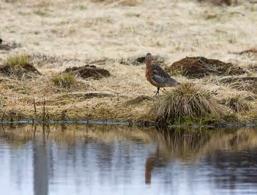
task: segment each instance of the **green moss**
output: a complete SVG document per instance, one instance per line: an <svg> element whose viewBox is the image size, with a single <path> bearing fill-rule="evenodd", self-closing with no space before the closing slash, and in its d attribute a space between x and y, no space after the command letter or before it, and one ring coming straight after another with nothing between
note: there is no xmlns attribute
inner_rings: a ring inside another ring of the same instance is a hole
<svg viewBox="0 0 257 195"><path fill-rule="evenodd" d="M11 56L10 56L6 59L5 64L9 66L14 68L17 67L22 67L28 64L29 64L29 56L26 54L19 54Z"/></svg>
<svg viewBox="0 0 257 195"><path fill-rule="evenodd" d="M56 75L51 79L54 85L58 87L65 88L70 88L76 84L76 79L74 74L70 73L61 73L63 74Z"/></svg>

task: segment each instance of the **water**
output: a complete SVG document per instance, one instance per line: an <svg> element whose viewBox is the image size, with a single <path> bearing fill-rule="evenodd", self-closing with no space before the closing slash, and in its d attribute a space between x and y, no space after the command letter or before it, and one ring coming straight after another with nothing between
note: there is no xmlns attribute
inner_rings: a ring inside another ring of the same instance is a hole
<svg viewBox="0 0 257 195"><path fill-rule="evenodd" d="M251 129L225 130L207 130L160 132L154 129L140 129L120 127L56 126L42 130L40 126L36 129L30 126L0 129L0 182L1 194L18 195L86 195L117 195L164 195L168 194L185 195L240 194L257 194L257 130Z"/></svg>

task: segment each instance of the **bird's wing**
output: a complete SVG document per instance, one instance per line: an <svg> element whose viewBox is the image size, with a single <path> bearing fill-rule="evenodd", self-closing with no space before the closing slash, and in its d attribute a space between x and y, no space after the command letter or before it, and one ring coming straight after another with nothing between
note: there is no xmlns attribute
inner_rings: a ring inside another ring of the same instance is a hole
<svg viewBox="0 0 257 195"><path fill-rule="evenodd" d="M164 71L161 67L157 65L153 65L153 72L152 79L156 82L164 86L173 86L177 84L179 83L175 80L176 79L171 78L169 74Z"/></svg>
<svg viewBox="0 0 257 195"><path fill-rule="evenodd" d="M159 65L153 65L153 75L155 75L165 78L170 78L170 75L163 70Z"/></svg>
<svg viewBox="0 0 257 195"><path fill-rule="evenodd" d="M162 85L167 83L167 78L165 78L155 74L152 75L152 80L156 82L157 83Z"/></svg>

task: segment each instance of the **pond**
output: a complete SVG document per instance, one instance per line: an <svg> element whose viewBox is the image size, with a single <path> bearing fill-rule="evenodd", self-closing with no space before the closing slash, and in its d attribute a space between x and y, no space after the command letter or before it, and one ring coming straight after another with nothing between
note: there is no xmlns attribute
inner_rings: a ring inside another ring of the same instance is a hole
<svg viewBox="0 0 257 195"><path fill-rule="evenodd" d="M29 126L21 126L19 127L0 127L0 180L1 194L20 195L83 195L87 194L94 195L167 195L171 194L182 195L243 194L257 194L257 129L217 130L183 130L179 129L167 131L148 128L144 129L124 127L104 126L51 126L46 128Z"/></svg>

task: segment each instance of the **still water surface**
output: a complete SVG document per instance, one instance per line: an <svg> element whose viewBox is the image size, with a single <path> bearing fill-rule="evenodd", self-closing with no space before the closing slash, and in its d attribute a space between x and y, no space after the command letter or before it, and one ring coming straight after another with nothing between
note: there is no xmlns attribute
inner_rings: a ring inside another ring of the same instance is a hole
<svg viewBox="0 0 257 195"><path fill-rule="evenodd" d="M257 130L252 129L222 130L169 131L158 131L154 129L140 129L121 127L99 127L71 126L65 127L55 126L48 128L43 131L41 127L36 128L29 126L9 128L0 128L0 194L17 195L103 195L167 195L171 194L182 195L245 194L257 194Z"/></svg>

